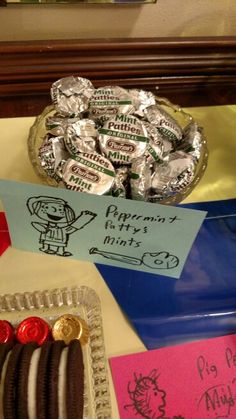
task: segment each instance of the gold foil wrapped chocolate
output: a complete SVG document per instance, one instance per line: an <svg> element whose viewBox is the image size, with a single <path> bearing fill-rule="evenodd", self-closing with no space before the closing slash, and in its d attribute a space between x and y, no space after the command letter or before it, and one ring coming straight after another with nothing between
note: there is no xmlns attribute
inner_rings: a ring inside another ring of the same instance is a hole
<svg viewBox="0 0 236 419"><path fill-rule="evenodd" d="M85 345L88 341L89 337L89 331L88 326L84 319L78 316L70 314L64 314L56 320L52 328L52 335L54 340L63 340L68 345L72 340L76 339L80 341L81 345Z"/></svg>

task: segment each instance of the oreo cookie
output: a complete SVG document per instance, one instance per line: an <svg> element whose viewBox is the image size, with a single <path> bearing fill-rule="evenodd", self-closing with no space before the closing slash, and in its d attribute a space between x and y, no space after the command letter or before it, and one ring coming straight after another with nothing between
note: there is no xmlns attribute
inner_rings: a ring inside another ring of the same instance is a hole
<svg viewBox="0 0 236 419"><path fill-rule="evenodd" d="M12 348L13 346L13 342L8 342L10 343L5 343L0 345L0 376L2 381L2 372L4 363L6 359L7 355Z"/></svg>
<svg viewBox="0 0 236 419"><path fill-rule="evenodd" d="M17 419L29 419L28 408L28 378L31 358L34 351L38 346L36 342L32 342L25 345L24 346L21 354L21 358L19 363L18 374L18 379L16 391L17 403Z"/></svg>
<svg viewBox="0 0 236 419"><path fill-rule="evenodd" d="M28 378L28 390L29 388L28 395L28 414L31 419L36 419L36 394L38 369L39 360L41 352L41 347L37 347L39 348L35 349L32 355L30 362Z"/></svg>
<svg viewBox="0 0 236 419"><path fill-rule="evenodd" d="M3 395L5 378L8 361L13 344L12 342L8 342L10 343L2 344L0 346L0 418L2 418L4 417L3 412Z"/></svg>
<svg viewBox="0 0 236 419"><path fill-rule="evenodd" d="M41 347L41 352L38 364L37 382L36 393L36 405L37 419L43 419L47 418L47 404L48 382L48 371L50 356L51 349L54 342L45 342Z"/></svg>
<svg viewBox="0 0 236 419"><path fill-rule="evenodd" d="M43 419L83 419L84 393L84 372L83 357L80 340L72 340L67 347L64 341L48 342L39 347L36 342L12 345L11 343L0 345L0 373L1 379L0 394L0 398L3 402L0 406L0 417L7 419L28 419L32 418Z"/></svg>
<svg viewBox="0 0 236 419"><path fill-rule="evenodd" d="M54 342L52 348L51 346L50 361L48 373L49 374L48 379L48 414L47 419L54 419L59 417L58 408L59 401L58 398L58 394L59 372L59 367L61 355L62 351L65 346L64 341L58 341Z"/></svg>
<svg viewBox="0 0 236 419"><path fill-rule="evenodd" d="M67 419L83 419L84 391L84 373L83 356L81 346L79 340L74 340L69 343L68 349L67 363L66 376L66 397L67 415Z"/></svg>
<svg viewBox="0 0 236 419"><path fill-rule="evenodd" d="M3 407L4 419L17 419L17 405L18 401L16 398L16 384L18 381L18 372L19 362L21 358L22 351L24 346L21 344L16 344L13 348L10 355L7 366L5 378L3 397Z"/></svg>

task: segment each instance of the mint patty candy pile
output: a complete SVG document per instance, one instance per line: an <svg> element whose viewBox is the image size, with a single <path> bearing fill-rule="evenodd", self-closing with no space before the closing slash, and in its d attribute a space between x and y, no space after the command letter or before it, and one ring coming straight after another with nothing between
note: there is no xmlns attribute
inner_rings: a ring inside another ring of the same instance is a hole
<svg viewBox="0 0 236 419"><path fill-rule="evenodd" d="M204 142L201 129L196 123L191 121L187 126L181 127L177 120L161 105L161 101L150 92L137 89L125 89L119 86L106 86L95 89L90 80L80 77L65 77L52 84L51 95L55 111L47 117L45 122L46 134L38 150L38 156L41 167L47 175L57 181L59 186L78 191L101 195L111 195L117 197L154 202L160 202L174 196L190 185L193 181L198 163L201 156L202 146Z"/></svg>

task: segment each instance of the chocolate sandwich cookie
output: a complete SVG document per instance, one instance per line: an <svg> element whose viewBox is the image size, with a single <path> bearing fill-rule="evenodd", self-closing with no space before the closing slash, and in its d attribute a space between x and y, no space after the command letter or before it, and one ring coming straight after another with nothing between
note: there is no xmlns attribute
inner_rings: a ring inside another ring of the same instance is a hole
<svg viewBox="0 0 236 419"><path fill-rule="evenodd" d="M10 343L1 344L0 347L0 376L2 380L2 371L4 363L6 359L7 355L12 348L13 346L13 342L8 342Z"/></svg>
<svg viewBox="0 0 236 419"><path fill-rule="evenodd" d="M8 362L11 352L12 346L13 348L13 344L11 341L10 343L2 344L0 346L0 418L4 418L3 409L3 395L5 379Z"/></svg>
<svg viewBox="0 0 236 419"><path fill-rule="evenodd" d="M48 380L48 370L50 359L50 354L53 342L45 342L41 348L41 352L38 364L38 370L36 390L36 407L37 419L43 419L47 418L47 402Z"/></svg>
<svg viewBox="0 0 236 419"><path fill-rule="evenodd" d="M25 344L22 351L20 362L19 361L18 380L16 389L17 405L17 419L29 419L28 408L28 377L31 358L34 351L38 346L36 342L30 342L32 343Z"/></svg>
<svg viewBox="0 0 236 419"><path fill-rule="evenodd" d="M66 388L66 397L67 415L67 419L83 419L84 393L84 373L83 356L81 346L79 340L74 340L69 343L68 349L68 356L67 361L66 380L67 383Z"/></svg>
<svg viewBox="0 0 236 419"><path fill-rule="evenodd" d="M47 419L53 419L58 418L58 393L59 371L59 365L62 351L66 344L62 341L57 341L53 343L51 349L50 358L50 362L48 372L48 414Z"/></svg>
<svg viewBox="0 0 236 419"><path fill-rule="evenodd" d="M18 402L16 398L16 383L18 382L19 360L20 362L22 352L24 345L20 344L17 344L12 348L8 363L6 371L4 387L3 396L3 407L4 419L17 419L17 404Z"/></svg>

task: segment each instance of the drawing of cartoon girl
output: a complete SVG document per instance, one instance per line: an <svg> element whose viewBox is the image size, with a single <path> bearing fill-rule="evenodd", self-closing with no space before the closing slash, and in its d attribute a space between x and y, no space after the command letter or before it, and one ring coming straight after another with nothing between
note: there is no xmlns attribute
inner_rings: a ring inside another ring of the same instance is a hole
<svg viewBox="0 0 236 419"><path fill-rule="evenodd" d="M96 217L96 214L89 211L82 211L77 218L74 211L64 199L47 196L39 196L37 197L32 197L28 199L27 204L28 209L31 215L35 215L44 222L32 222L31 224L40 234L39 242L40 246L39 250L45 253L63 256L70 256L73 254L66 250L68 244L69 236L78 230L82 229ZM76 221L76 227L72 226Z"/></svg>
<svg viewBox="0 0 236 419"><path fill-rule="evenodd" d="M138 378L134 373L134 387L132 391L130 381L128 384L128 393L132 403L124 406L125 409L129 409L131 407L135 413L135 415L139 415L144 418L149 419L169 419L165 416L166 396L166 392L158 387L158 377L157 370L153 369L148 376L144 376L140 375Z"/></svg>

